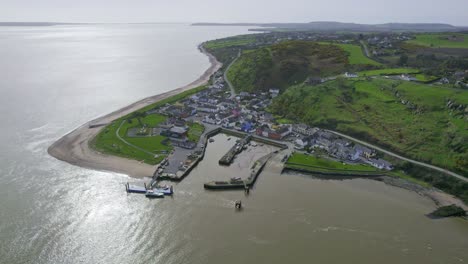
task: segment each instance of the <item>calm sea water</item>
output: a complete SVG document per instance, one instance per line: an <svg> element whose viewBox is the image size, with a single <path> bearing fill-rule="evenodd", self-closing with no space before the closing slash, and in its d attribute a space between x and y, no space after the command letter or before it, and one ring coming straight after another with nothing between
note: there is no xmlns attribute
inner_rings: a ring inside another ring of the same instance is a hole
<svg viewBox="0 0 468 264"><path fill-rule="evenodd" d="M208 147L207 156L188 178L175 186L176 196L160 200L148 200L142 195L126 195L123 183L135 180L119 174L87 170L58 161L47 155L46 149L55 139L92 118L112 111L144 97L173 89L193 81L209 67L208 59L197 51L196 45L205 40L246 33L246 27L191 27L187 25L98 25L25 28L0 28L0 136L0 263L459 263L468 261L468 223L460 219L431 220L423 216L435 208L432 202L414 193L369 180L332 181L315 179L308 176L279 173L279 168L274 161L261 175L254 189L247 198L242 192L211 192L203 190L203 182L215 179L227 179L243 171L253 157L251 153L245 153L238 163L228 168L220 168L215 161L233 144L222 134ZM244 200L245 208L242 212L233 211L233 200Z"/></svg>

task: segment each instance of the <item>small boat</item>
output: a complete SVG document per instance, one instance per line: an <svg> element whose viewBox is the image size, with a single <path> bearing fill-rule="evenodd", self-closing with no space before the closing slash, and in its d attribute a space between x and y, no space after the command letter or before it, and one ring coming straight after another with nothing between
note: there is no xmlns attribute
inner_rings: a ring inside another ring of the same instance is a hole
<svg viewBox="0 0 468 264"><path fill-rule="evenodd" d="M163 187L158 187L154 188L155 191L161 193L165 195L172 195L174 193L173 190L173 186L161 186Z"/></svg>
<svg viewBox="0 0 468 264"><path fill-rule="evenodd" d="M164 198L164 193L153 190L147 190L145 194L146 197L151 198Z"/></svg>
<svg viewBox="0 0 468 264"><path fill-rule="evenodd" d="M230 182L233 183L242 182L242 179L239 177L234 177L230 179Z"/></svg>
<svg viewBox="0 0 468 264"><path fill-rule="evenodd" d="M227 141L231 140L231 138L230 136L227 140L229 140Z"/></svg>

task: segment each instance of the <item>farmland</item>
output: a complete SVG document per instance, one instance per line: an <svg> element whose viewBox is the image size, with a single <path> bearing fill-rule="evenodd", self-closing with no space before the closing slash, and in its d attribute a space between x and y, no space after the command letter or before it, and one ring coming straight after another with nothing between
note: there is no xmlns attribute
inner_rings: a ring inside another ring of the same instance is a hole
<svg viewBox="0 0 468 264"><path fill-rule="evenodd" d="M348 53L348 56L349 64L373 65L377 65L375 66L381 65L380 63L373 60L365 56L362 51L360 46L359 45L349 44L333 44L338 46Z"/></svg>
<svg viewBox="0 0 468 264"><path fill-rule="evenodd" d="M416 35L416 39L407 42L418 45L436 48L468 48L468 34L452 33L442 33L440 34L420 34Z"/></svg>

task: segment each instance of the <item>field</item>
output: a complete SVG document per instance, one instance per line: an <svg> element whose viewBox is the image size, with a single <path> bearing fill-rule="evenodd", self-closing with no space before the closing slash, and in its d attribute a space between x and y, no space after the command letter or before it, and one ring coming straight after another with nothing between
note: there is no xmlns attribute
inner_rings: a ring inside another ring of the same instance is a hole
<svg viewBox="0 0 468 264"><path fill-rule="evenodd" d="M216 49L232 47L239 46L243 46L255 43L255 37L248 35L242 35L240 36L230 37L228 38L216 40L208 41L204 44L205 48L210 49Z"/></svg>
<svg viewBox="0 0 468 264"><path fill-rule="evenodd" d="M410 74L417 74L421 72L417 69L409 68L390 68L388 69L370 70L366 71L362 71L357 74L360 76L372 76L387 75L391 75Z"/></svg>
<svg viewBox="0 0 468 264"><path fill-rule="evenodd" d="M419 73L420 74L415 74L413 75L418 81L423 82L431 82L438 79L438 77L434 76L430 76Z"/></svg>
<svg viewBox="0 0 468 264"><path fill-rule="evenodd" d="M361 80L338 80L315 86L299 85L291 88L274 100L271 109L275 114L295 121L332 129L372 142L412 158L456 171L468 176L468 167L466 163L468 159L468 127L464 110L451 109L447 108L447 99L459 105L468 105L468 92L451 88L377 78L369 81Z"/></svg>
<svg viewBox="0 0 468 264"><path fill-rule="evenodd" d="M161 151L170 151L173 147L160 144L165 138L161 136L145 137L127 137L127 131L132 128L136 128L140 127L139 123L136 118L127 120L119 119L113 122L101 131L92 142L92 146L96 149L104 153L142 161L149 164L158 164L164 157L160 155ZM141 122L150 126L155 126L166 119L164 116L156 115L149 115L141 119ZM118 135L128 142L146 151L143 151L126 144L117 137L117 132L118 130ZM155 158L155 154L159 154L157 158Z"/></svg>
<svg viewBox="0 0 468 264"><path fill-rule="evenodd" d="M358 165L353 165L331 160L315 156L298 153L294 153L288 160L286 164L292 167L301 168L319 171L326 172L374 172L378 170L373 167L366 165L356 164Z"/></svg>
<svg viewBox="0 0 468 264"><path fill-rule="evenodd" d="M141 128L143 123L150 127L155 127L160 123L166 120L165 116L154 114L143 116L139 119L132 113L114 121L108 125L94 138L90 144L91 147L103 153L141 161L152 165L160 163L166 154L172 150L172 146L161 144L165 137L159 135L148 137L128 137L127 133L129 129L136 128ZM174 103L193 94L206 88L204 85L184 92L150 105L139 110L136 112L143 113L154 108L159 107L168 103ZM189 124L189 138L195 140L203 133L203 126L198 124ZM117 130L119 136L129 143L137 147L131 146L122 141L117 135Z"/></svg>
<svg viewBox="0 0 468 264"><path fill-rule="evenodd" d="M468 48L468 34L452 33L443 33L441 34L420 34L416 35L416 39L408 41L410 43L423 46L438 48Z"/></svg>
<svg viewBox="0 0 468 264"><path fill-rule="evenodd" d="M359 45L347 44L333 44L338 46L341 48L349 54L348 58L349 62L349 64L358 64L377 65L381 65L380 63L373 60L365 56L360 46Z"/></svg>

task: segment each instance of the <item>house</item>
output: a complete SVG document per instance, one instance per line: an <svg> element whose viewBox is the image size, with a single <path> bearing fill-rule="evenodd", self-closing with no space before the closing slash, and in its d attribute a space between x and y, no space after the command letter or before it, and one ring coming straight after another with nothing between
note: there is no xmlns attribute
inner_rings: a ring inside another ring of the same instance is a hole
<svg viewBox="0 0 468 264"><path fill-rule="evenodd" d="M239 118L237 117L231 116L233 117L231 117L224 119L224 122L222 126L226 128L234 128L236 124L239 120Z"/></svg>
<svg viewBox="0 0 468 264"><path fill-rule="evenodd" d="M372 150L366 147L359 145L355 145L354 148L354 154L359 153L359 156L363 157L368 159L375 155L375 152Z"/></svg>
<svg viewBox="0 0 468 264"><path fill-rule="evenodd" d="M158 124L159 127L165 129L169 129L173 127L174 125L174 124L171 119L172 118L169 118L163 122Z"/></svg>
<svg viewBox="0 0 468 264"><path fill-rule="evenodd" d="M266 137L277 140L281 140L292 132L292 130L290 126L282 126L277 129L273 130L268 127L267 125L264 125L256 129L256 134L260 136Z"/></svg>
<svg viewBox="0 0 468 264"><path fill-rule="evenodd" d="M382 159L372 159L372 158L368 160L369 164L379 169L392 170L393 168L392 164L387 161L386 161Z"/></svg>
<svg viewBox="0 0 468 264"><path fill-rule="evenodd" d="M321 137L314 140L314 146L318 147L322 149L324 149L328 151L331 147L332 145L332 141L326 138Z"/></svg>
<svg viewBox="0 0 468 264"><path fill-rule="evenodd" d="M355 161L357 161L361 156L362 152L354 148L350 149L350 152L348 156L348 160Z"/></svg>
<svg viewBox="0 0 468 264"><path fill-rule="evenodd" d="M168 107L163 111L167 114L167 115L179 118L186 118L195 115L197 111L195 108L183 106L176 106L172 105Z"/></svg>
<svg viewBox="0 0 468 264"><path fill-rule="evenodd" d="M252 122L246 121L242 123L241 127L241 131L246 132L251 132L254 126L253 126Z"/></svg>
<svg viewBox="0 0 468 264"><path fill-rule="evenodd" d="M347 160L351 152L350 149L342 145L334 143L332 143L329 153L330 155L341 160Z"/></svg>
<svg viewBox="0 0 468 264"><path fill-rule="evenodd" d="M215 124L217 123L216 118L214 114L208 114L210 115L206 115L203 119L203 122L210 124Z"/></svg>
<svg viewBox="0 0 468 264"><path fill-rule="evenodd" d="M161 131L160 135L161 134L163 136L180 139L180 138L184 138L187 136L188 128L186 127L179 127L175 126L171 128L166 130Z"/></svg>
<svg viewBox="0 0 468 264"><path fill-rule="evenodd" d="M217 106L215 106L208 104L201 104L197 106L197 111L201 112L210 113L214 113L218 111L218 110Z"/></svg>
<svg viewBox="0 0 468 264"><path fill-rule="evenodd" d="M344 76L347 78L357 78L358 76L358 74L357 73L353 73L345 72Z"/></svg>
<svg viewBox="0 0 468 264"><path fill-rule="evenodd" d="M296 139L294 143L294 148L300 150L304 149L305 147L309 145L310 139L306 137L302 137L304 138Z"/></svg>
<svg viewBox="0 0 468 264"><path fill-rule="evenodd" d="M310 77L306 80L306 84L313 85L317 85L322 83L325 81L322 78L318 77Z"/></svg>
<svg viewBox="0 0 468 264"><path fill-rule="evenodd" d="M439 82L439 83L444 84L449 84L450 82L448 78L444 77L440 79Z"/></svg>
<svg viewBox="0 0 468 264"><path fill-rule="evenodd" d="M311 128L308 126L304 124L293 125L293 131L300 134L309 136L313 136L318 130L317 128Z"/></svg>
<svg viewBox="0 0 468 264"><path fill-rule="evenodd" d="M278 96L280 92L280 90L278 89L269 89L269 92L272 98L274 98Z"/></svg>

